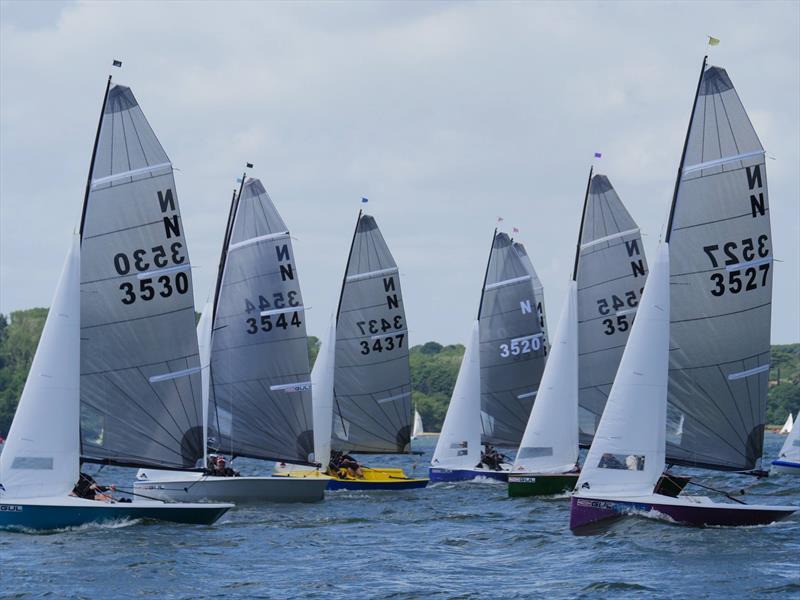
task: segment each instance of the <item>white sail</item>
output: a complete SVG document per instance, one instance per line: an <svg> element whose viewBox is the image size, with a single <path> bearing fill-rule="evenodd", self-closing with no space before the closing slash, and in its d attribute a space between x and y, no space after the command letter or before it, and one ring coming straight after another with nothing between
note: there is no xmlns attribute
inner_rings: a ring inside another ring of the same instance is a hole
<svg viewBox="0 0 800 600"><path fill-rule="evenodd" d="M414 424L412 434L412 439L418 438L424 431L422 419L420 414L416 409L414 412Z"/></svg>
<svg viewBox="0 0 800 600"><path fill-rule="evenodd" d="M779 453L779 459L781 460L800 463L800 427L791 427L790 432ZM798 419L800 419L800 413L798 413Z"/></svg>
<svg viewBox="0 0 800 600"><path fill-rule="evenodd" d="M633 326L603 414L576 487L579 492L632 496L651 494L664 469L668 366L670 321L669 244L662 243L649 275Z"/></svg>
<svg viewBox="0 0 800 600"><path fill-rule="evenodd" d="M80 352L80 256L79 241L76 236L65 262L54 298L0 459L0 484L6 498L21 498L63 496L69 494L78 480L80 448L79 431L80 402L79 395Z"/></svg>
<svg viewBox="0 0 800 600"><path fill-rule="evenodd" d="M793 417L790 412L783 426L779 432L779 434L787 434L792 432L793 428Z"/></svg>
<svg viewBox="0 0 800 600"><path fill-rule="evenodd" d="M577 283L571 280L568 290L567 299L561 315L533 408L513 467L514 471L542 473L563 473L574 469L578 459L578 351L577 318Z"/></svg>
<svg viewBox="0 0 800 600"><path fill-rule="evenodd" d="M461 365L448 409L431 464L434 467L441 467L453 469L474 469L481 459L480 378L480 348L479 323L476 319Z"/></svg>
<svg viewBox="0 0 800 600"><path fill-rule="evenodd" d="M314 461L320 464L323 469L327 468L330 461L332 436L334 392L334 376L336 345L336 317L332 314L327 334L321 341L321 346L311 373L313 406L313 419Z"/></svg>
<svg viewBox="0 0 800 600"><path fill-rule="evenodd" d="M206 302L196 328L197 332L200 362L201 367L202 403L204 465L207 461L208 435L208 429L210 370L211 340L213 303L210 300Z"/></svg>

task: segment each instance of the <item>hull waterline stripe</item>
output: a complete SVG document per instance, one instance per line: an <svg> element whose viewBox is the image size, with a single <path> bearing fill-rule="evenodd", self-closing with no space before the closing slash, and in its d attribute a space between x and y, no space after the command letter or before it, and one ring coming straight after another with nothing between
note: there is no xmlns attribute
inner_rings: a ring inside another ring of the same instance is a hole
<svg viewBox="0 0 800 600"><path fill-rule="evenodd" d="M201 372L202 367L194 367L192 368L186 369L174 372L153 376L148 379L149 382L152 383L160 382L180 378Z"/></svg>
<svg viewBox="0 0 800 600"><path fill-rule="evenodd" d="M639 228L635 228L628 230L609 235L580 245L582 250L586 249L605 242L629 235L635 234L639 233Z"/></svg>
<svg viewBox="0 0 800 600"><path fill-rule="evenodd" d="M736 380L748 377L768 371L770 368L770 363L747 370L735 373L728 374L727 379L730 380Z"/></svg>
<svg viewBox="0 0 800 600"><path fill-rule="evenodd" d="M683 169L683 174L685 175L704 169L718 166L745 159L764 155L764 150L759 150L746 153L725 157L688 166Z"/></svg>
<svg viewBox="0 0 800 600"><path fill-rule="evenodd" d="M531 280L531 275L522 276L505 280L487 285L483 288L488 291L494 289L514 284L520 282Z"/></svg>
<svg viewBox="0 0 800 600"><path fill-rule="evenodd" d="M170 267L153 271L142 272L137 275L137 279L141 280L142 279L147 278L158 277L157 276L190 269L191 265L188 263L183 264Z"/></svg>
<svg viewBox="0 0 800 600"><path fill-rule="evenodd" d="M367 279L381 275L384 275L396 273L399 269L396 267L384 269L353 275L346 278L346 282L353 282Z"/></svg>
<svg viewBox="0 0 800 600"><path fill-rule="evenodd" d="M288 230L287 232L283 232L263 235L245 240L229 245L228 252L238 249L264 241L290 237Z"/></svg>
<svg viewBox="0 0 800 600"><path fill-rule="evenodd" d="M102 185L137 175L151 173L158 170L166 169L168 170L172 168L171 163L167 162L159 164L123 172L92 180L91 189L93 190Z"/></svg>

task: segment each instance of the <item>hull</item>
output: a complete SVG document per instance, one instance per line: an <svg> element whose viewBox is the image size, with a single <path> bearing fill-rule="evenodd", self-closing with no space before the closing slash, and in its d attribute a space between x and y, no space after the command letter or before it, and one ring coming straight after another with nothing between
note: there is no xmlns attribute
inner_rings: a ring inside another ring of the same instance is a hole
<svg viewBox="0 0 800 600"><path fill-rule="evenodd" d="M510 474L508 478L508 493L509 497L524 497L544 495L554 495L572 491L579 477L579 473L555 474L545 474L521 473L519 474Z"/></svg>
<svg viewBox="0 0 800 600"><path fill-rule="evenodd" d="M779 473L792 474L796 475L800 475L800 463L796 462L789 461L783 460L776 460L772 462L772 470Z"/></svg>
<svg viewBox="0 0 800 600"><path fill-rule="evenodd" d="M457 482L468 481L478 479L490 479L504 482L508 481L509 471L494 471L486 469L450 469L439 467L430 467L429 472L430 482Z"/></svg>
<svg viewBox="0 0 800 600"><path fill-rule="evenodd" d="M746 505L717 503L703 497L674 498L654 494L637 498L628 498L573 496L571 502L570 529L577 534L597 533L605 530L614 522L626 516L636 515L694 527L725 526L744 526L765 525L787 518L800 507L757 505Z"/></svg>
<svg viewBox="0 0 800 600"><path fill-rule="evenodd" d="M51 502L28 499L16 501L6 499L0 502L0 529L41 531L62 529L90 524L104 524L124 522L138 519L202 525L211 525L233 506L232 504L167 504L160 502L108 503L104 502L69 498L65 500L54 498Z"/></svg>
<svg viewBox="0 0 800 600"><path fill-rule="evenodd" d="M328 484L328 478L323 476L291 477L283 476L261 477L218 477L206 476L199 478L190 476L188 477L160 478L156 480L136 481L134 485L135 493L161 500L187 502L229 501L238 504L248 504L266 502L298 503L317 502L324 499L324 492Z"/></svg>
<svg viewBox="0 0 800 600"><path fill-rule="evenodd" d="M343 473L334 475L322 475L326 478L328 490L359 490L364 491L421 489L427 486L430 480L422 478L408 478L402 469L396 468L373 468L363 467L364 478L353 478ZM284 475L275 475L279 478L296 478L301 479L309 476L310 471L292 471ZM319 475L318 471L312 473Z"/></svg>

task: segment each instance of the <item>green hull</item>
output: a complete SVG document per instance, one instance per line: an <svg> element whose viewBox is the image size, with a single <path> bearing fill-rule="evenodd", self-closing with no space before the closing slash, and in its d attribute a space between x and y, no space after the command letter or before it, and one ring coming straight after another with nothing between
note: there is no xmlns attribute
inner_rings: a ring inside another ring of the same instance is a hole
<svg viewBox="0 0 800 600"><path fill-rule="evenodd" d="M573 491L579 476L578 472L571 474L509 474L508 481L508 491L509 497L521 497L558 494Z"/></svg>

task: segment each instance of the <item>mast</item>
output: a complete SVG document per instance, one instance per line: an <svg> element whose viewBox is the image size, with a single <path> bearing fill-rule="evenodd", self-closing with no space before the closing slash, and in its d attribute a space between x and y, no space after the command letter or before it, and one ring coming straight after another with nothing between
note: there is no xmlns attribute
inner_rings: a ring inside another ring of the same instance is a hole
<svg viewBox="0 0 800 600"><path fill-rule="evenodd" d="M588 203L588 197L593 174L593 164L590 168L587 184L581 219L577 241L576 253L572 278L573 282L577 280L577 275L580 252L581 248L582 236L586 214Z"/></svg>
<svg viewBox="0 0 800 600"><path fill-rule="evenodd" d="M353 250L355 240L363 211L360 208L352 239L345 270L343 277L337 309L336 317L337 325L342 302L344 290Z"/></svg>
<svg viewBox="0 0 800 600"><path fill-rule="evenodd" d="M492 239L492 243L490 247L490 252L487 261L483 283L481 291L481 296L479 304L478 319L480 319L485 290L486 283L488 276L488 272L491 260L494 244L495 239L497 234L497 228L495 228Z"/></svg>
<svg viewBox="0 0 800 600"><path fill-rule="evenodd" d="M228 219L221 253L216 284L214 292L214 298L212 308L212 316L211 327L213 332L214 323L216 315L217 307L228 249L236 214L238 210L239 202L246 176L246 170L243 174L238 193L234 190L229 211Z"/></svg>
<svg viewBox="0 0 800 600"><path fill-rule="evenodd" d="M673 197L670 210L665 238L665 242L669 244L671 234L676 203L688 144L689 136L691 132L700 86L702 82L707 63L708 55L704 57L693 103L688 127L676 178L674 189Z"/></svg>
<svg viewBox="0 0 800 600"><path fill-rule="evenodd" d="M82 243L88 199L91 189L91 184L101 129L112 78L109 74L106 86L94 142L87 179L79 229L80 238Z"/></svg>

